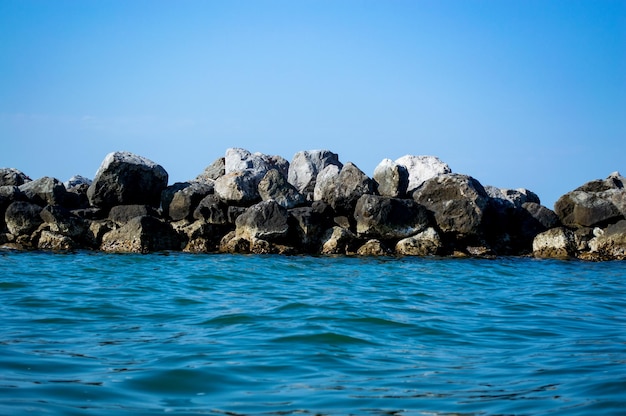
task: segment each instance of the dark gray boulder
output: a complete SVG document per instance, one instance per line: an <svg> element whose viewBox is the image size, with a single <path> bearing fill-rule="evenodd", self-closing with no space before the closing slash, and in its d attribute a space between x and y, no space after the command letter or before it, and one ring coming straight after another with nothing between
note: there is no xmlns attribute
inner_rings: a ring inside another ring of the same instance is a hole
<svg viewBox="0 0 626 416"><path fill-rule="evenodd" d="M65 206L69 198L68 193L63 183L55 178L49 177L44 177L28 182L18 187L30 202L43 206L48 205L58 205Z"/></svg>
<svg viewBox="0 0 626 416"><path fill-rule="evenodd" d="M53 233L69 237L75 240L79 240L86 235L89 225L87 221L79 217L63 207L48 205L41 211L40 215L43 220L48 226L49 230Z"/></svg>
<svg viewBox="0 0 626 416"><path fill-rule="evenodd" d="M21 201L17 201L10 204L7 208L4 214L5 223L8 230L13 236L30 235L44 222L40 215L42 207L36 204L29 202Z"/></svg>
<svg viewBox="0 0 626 416"><path fill-rule="evenodd" d="M373 181L355 165L349 162L344 165L336 179L332 190L323 191L323 200L329 204L337 214L344 214L348 216L352 216L357 202L360 197L365 194L373 194L375 186Z"/></svg>
<svg viewBox="0 0 626 416"><path fill-rule="evenodd" d="M384 196L365 194L358 199L354 212L354 217L356 221L356 229L358 236L385 240L405 238L418 233L430 225L430 215L426 208L418 204L413 200L393 198Z"/></svg>
<svg viewBox="0 0 626 416"><path fill-rule="evenodd" d="M288 209L304 204L306 201L305 197L292 185L287 180L283 174L276 169L270 169L264 176L258 185L258 191L260 196L263 201L267 201L272 200L276 202L280 205Z"/></svg>
<svg viewBox="0 0 626 416"><path fill-rule="evenodd" d="M184 219L192 219L194 211L202 199L208 195L213 193L214 189L214 185L212 181L206 181L204 182L195 182L189 183L185 186L179 188L171 194L171 199L162 197L162 205L163 215L174 221L178 221ZM166 194L169 188L162 193Z"/></svg>
<svg viewBox="0 0 626 416"><path fill-rule="evenodd" d="M19 186L32 180L22 172L17 169L13 168L0 168L0 186Z"/></svg>
<svg viewBox="0 0 626 416"><path fill-rule="evenodd" d="M409 183L409 174L407 168L394 162L390 159L384 159L375 167L373 178L377 186L377 190L380 195L397 198L398 197L403 198L406 194Z"/></svg>
<svg viewBox="0 0 626 416"><path fill-rule="evenodd" d="M98 170L94 179L87 192L90 204L98 207L109 208L116 205L145 204L158 207L160 203L161 193L167 186L168 175L163 167L143 157L127 152L114 152L107 155Z"/></svg>
<svg viewBox="0 0 626 416"><path fill-rule="evenodd" d="M215 194L209 194L200 201L193 214L194 219L203 221L210 224L223 225L233 221L229 221L228 214L228 207L226 203Z"/></svg>
<svg viewBox="0 0 626 416"><path fill-rule="evenodd" d="M157 218L159 215L158 211L152 206L146 205L132 204L134 205L120 205L112 207L109 212L108 219L120 225L122 225L128 222L132 219L138 217L149 216Z"/></svg>
<svg viewBox="0 0 626 416"><path fill-rule="evenodd" d="M216 160L204 170L201 174L196 177L195 181L200 182L214 181L225 174L225 157L221 157Z"/></svg>
<svg viewBox="0 0 626 416"><path fill-rule="evenodd" d="M326 231L322 237L322 243L320 253L324 255L344 255L352 253L356 250L355 246L358 240L352 232L345 228L337 226L334 226Z"/></svg>
<svg viewBox="0 0 626 416"><path fill-rule="evenodd" d="M313 194L317 177L319 173L326 167L330 165L334 165L341 169L343 165L340 162L337 154L327 150L311 150L309 151L302 151L295 154L289 166L288 175L288 181L310 201L313 200Z"/></svg>
<svg viewBox="0 0 626 416"><path fill-rule="evenodd" d="M236 236L246 239L251 242L257 239L265 240L271 242L281 242L286 240L289 230L289 215L286 209L274 201L263 201L250 207L236 219Z"/></svg>
<svg viewBox="0 0 626 416"><path fill-rule="evenodd" d="M304 252L317 252L321 242L321 238L324 232L333 225L332 217L333 213L329 205L320 201L315 201L311 206L294 208L289 210L290 220L290 231L291 235L289 239Z"/></svg>
<svg viewBox="0 0 626 416"><path fill-rule="evenodd" d="M107 252L123 252L146 253L158 251L175 250L181 250L181 240L178 234L169 223L167 223L151 216L143 216L141 217L134 217L121 227L108 232L102 237L101 250Z"/></svg>
<svg viewBox="0 0 626 416"><path fill-rule="evenodd" d="M484 215L490 199L480 182L470 176L450 173L436 176L425 181L413 194L413 198L418 204L422 205L432 212L439 229L445 233L452 234L459 238L481 239L484 233Z"/></svg>

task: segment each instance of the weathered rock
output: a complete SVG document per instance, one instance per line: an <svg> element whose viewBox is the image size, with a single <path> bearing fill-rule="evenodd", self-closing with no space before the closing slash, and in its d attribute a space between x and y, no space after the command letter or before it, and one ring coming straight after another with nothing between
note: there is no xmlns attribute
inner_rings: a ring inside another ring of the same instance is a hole
<svg viewBox="0 0 626 416"><path fill-rule="evenodd" d="M398 164L390 159L384 159L375 167L373 178L377 185L377 190L380 195L392 197L396 198L405 196L409 185L409 174L406 167Z"/></svg>
<svg viewBox="0 0 626 416"><path fill-rule="evenodd" d="M43 177L32 181L27 182L19 187L20 191L24 194L29 201L41 206L50 205L65 205L68 199L66 187L59 180L49 177Z"/></svg>
<svg viewBox="0 0 626 416"><path fill-rule="evenodd" d="M13 202L26 200L26 196L21 192L17 186L0 186L0 215L4 216L3 215L6 208Z"/></svg>
<svg viewBox="0 0 626 416"><path fill-rule="evenodd" d="M509 189L499 188L492 186L485 186L484 188L488 195L498 203L504 205L519 208L526 203L533 203L540 204L540 199L536 194L529 190L524 188L514 189Z"/></svg>
<svg viewBox="0 0 626 416"><path fill-rule="evenodd" d="M78 248L79 246L73 239L66 235L51 231L43 230L39 238L37 246L40 250L44 250L63 251L72 250Z"/></svg>
<svg viewBox="0 0 626 416"><path fill-rule="evenodd" d="M70 191L75 188L86 186L87 188L91 185L93 181L90 179L80 175L75 175L70 178L70 179L63 183L66 189L66 190Z"/></svg>
<svg viewBox="0 0 626 416"><path fill-rule="evenodd" d="M418 233L426 228L430 224L429 212L423 207L412 200L365 194L361 196L357 202L354 212L354 217L356 221L356 230L359 237L364 237L382 239L402 239Z"/></svg>
<svg viewBox="0 0 626 416"><path fill-rule="evenodd" d="M205 182L209 181L212 182L216 180L225 174L225 157L221 157L216 160L204 170L201 174L196 177L195 181L200 182Z"/></svg>
<svg viewBox="0 0 626 416"><path fill-rule="evenodd" d="M408 181L407 192L409 193L420 186L424 181L442 174L452 173L448 165L435 156L423 156L405 155L394 162L400 166L404 166L408 172Z"/></svg>
<svg viewBox="0 0 626 416"><path fill-rule="evenodd" d="M227 220L229 224L233 224L233 226L236 222L236 219L246 211L247 207L233 206L231 205L227 207Z"/></svg>
<svg viewBox="0 0 626 416"><path fill-rule="evenodd" d="M267 171L273 167L269 157L260 153L252 153L245 149L237 148L230 148L226 150L225 159L225 174L246 170L258 176L263 176Z"/></svg>
<svg viewBox="0 0 626 416"><path fill-rule="evenodd" d="M413 193L414 200L434 213L435 220L440 230L446 233L451 233L463 238L481 238L484 232L483 219L485 210L489 202L489 197L480 183L470 176L458 174L443 174L427 180Z"/></svg>
<svg viewBox="0 0 626 416"><path fill-rule="evenodd" d="M566 258L575 256L576 252L576 244L574 234L571 230L563 227L557 227L546 231L537 235L533 241L533 253L535 257L550 258Z"/></svg>
<svg viewBox="0 0 626 416"><path fill-rule="evenodd" d="M332 221L332 211L328 205L320 201L316 201L309 207L300 207L289 210L290 220L290 232L293 234L290 240L298 242L300 247L306 252L313 252L318 250L323 232L327 230L331 225Z"/></svg>
<svg viewBox="0 0 626 416"><path fill-rule="evenodd" d="M340 170L343 166L339 160L338 155L327 150L312 150L308 151L302 151L295 154L289 166L288 175L288 181L309 200L312 200L316 180L319 173L326 167L330 165L336 165Z"/></svg>
<svg viewBox="0 0 626 416"><path fill-rule="evenodd" d="M237 236L235 230L227 234L221 239L219 247L219 251L222 253L250 253L250 248L251 244L250 241L243 237Z"/></svg>
<svg viewBox="0 0 626 416"><path fill-rule="evenodd" d="M161 192L167 187L168 175L163 167L143 157L127 152L114 152L107 155L99 168L93 181L88 190L87 194L91 205L99 207L109 208L118 205L145 204L158 207L160 203Z"/></svg>
<svg viewBox="0 0 626 416"><path fill-rule="evenodd" d="M162 206L163 214L174 221L193 218L194 211L199 204L201 200L214 191L214 183L209 180L202 182L196 182L188 183L188 186L184 186L177 190L171 194L171 199L165 195L169 196L167 190L163 192L162 199Z"/></svg>
<svg viewBox="0 0 626 416"><path fill-rule="evenodd" d="M380 240L374 239L370 239L360 247L357 250L357 255L364 256L387 256L392 254L391 250L388 249Z"/></svg>
<svg viewBox="0 0 626 416"><path fill-rule="evenodd" d="M108 219L118 224L122 225L128 222L132 219L138 217L148 216L155 217L159 217L159 213L154 207L147 205L119 205L111 208L110 213L109 211Z"/></svg>
<svg viewBox="0 0 626 416"><path fill-rule="evenodd" d="M374 182L354 164L348 162L341 170L334 184L334 192L324 191L323 193L324 197L323 200L328 203L337 213L352 216L355 207L358 200L363 194L374 194Z"/></svg>
<svg viewBox="0 0 626 416"><path fill-rule="evenodd" d="M116 224L109 220L95 220L88 222L88 229L83 239L89 247L95 249L99 248L102 242L103 237L109 232L119 227Z"/></svg>
<svg viewBox="0 0 626 416"><path fill-rule="evenodd" d="M0 168L0 186L19 186L32 180L22 172L17 169L13 168Z"/></svg>
<svg viewBox="0 0 626 416"><path fill-rule="evenodd" d="M209 194L200 201L193 214L193 219L202 220L207 223L211 224L222 225L220 224L234 223L234 221L229 221L227 213L228 211L228 207L224 201L214 194Z"/></svg>
<svg viewBox="0 0 626 416"><path fill-rule="evenodd" d="M7 208L4 215L6 225L9 232L16 237L22 235L30 235L44 222L40 215L42 208L41 206L29 202L17 201L10 204Z"/></svg>
<svg viewBox="0 0 626 416"><path fill-rule="evenodd" d="M313 196L313 201L329 201L333 196L335 192L335 185L338 179L341 168L335 165L329 165L320 171L315 181Z"/></svg>
<svg viewBox="0 0 626 416"><path fill-rule="evenodd" d="M250 205L260 200L260 196L258 190L258 184L263 177L249 170L229 172L215 181L215 194L228 203L239 205Z"/></svg>
<svg viewBox="0 0 626 416"><path fill-rule="evenodd" d="M39 213L44 222L48 225L51 232L55 234L69 237L74 240L79 240L84 237L88 229L88 222L72 213L64 207L48 205ZM48 237L53 238L53 236Z"/></svg>
<svg viewBox="0 0 626 416"><path fill-rule="evenodd" d="M107 252L123 252L146 253L157 251L174 250L181 250L181 242L179 237L170 224L150 216L144 216L142 217L135 217L131 219L122 227L111 231L105 234L102 239L101 250Z"/></svg>
<svg viewBox="0 0 626 416"><path fill-rule="evenodd" d="M218 250L218 246L223 234L224 229L221 226L207 223L203 221L196 221L180 228L178 231L185 236L186 243L182 251L194 253L201 253L214 252Z"/></svg>
<svg viewBox="0 0 626 416"><path fill-rule="evenodd" d="M293 208L306 202L305 197L292 185L288 182L284 175L275 169L272 169L267 172L259 183L258 187L258 191L262 200L265 201L273 200L280 205L288 209Z"/></svg>
<svg viewBox="0 0 626 416"><path fill-rule="evenodd" d="M597 232L598 235L589 241L588 245L592 253L596 254L598 260L626 260L626 220L622 220L614 224L609 225L606 229Z"/></svg>
<svg viewBox="0 0 626 416"><path fill-rule="evenodd" d="M256 239L266 240L272 242L277 242L284 241L288 235L289 229L288 221L289 215L287 210L274 201L263 201L250 207L236 219L236 236L244 238L251 242Z"/></svg>
<svg viewBox="0 0 626 416"><path fill-rule="evenodd" d="M328 230L322 238L322 243L321 254L328 255L347 254L352 251L352 247L356 240L356 237L353 233L346 229L341 227L335 226Z"/></svg>
<svg viewBox="0 0 626 416"><path fill-rule="evenodd" d="M569 227L603 227L626 218L626 185L626 179L616 172L606 179L591 181L559 198L555 205L555 211L563 224Z"/></svg>
<svg viewBox="0 0 626 416"><path fill-rule="evenodd" d="M428 227L427 229L413 236L405 238L397 242L395 249L396 254L406 256L427 256L439 254L443 246L439 235L434 228Z"/></svg>

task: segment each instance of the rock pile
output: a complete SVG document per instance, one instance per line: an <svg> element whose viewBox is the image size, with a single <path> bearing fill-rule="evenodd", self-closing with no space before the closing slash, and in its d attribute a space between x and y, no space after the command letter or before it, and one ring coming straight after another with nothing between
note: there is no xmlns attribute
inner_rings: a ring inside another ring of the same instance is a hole
<svg viewBox="0 0 626 416"><path fill-rule="evenodd" d="M78 175L63 183L49 176L33 180L17 169L0 168L0 246L17 249L67 250L90 249L111 252L149 252L167 250L194 252L261 253L386 256L390 255L416 256L439 255L471 256L532 255L539 257L576 257L592 260L626 259L626 179L615 172L606 179L592 181L562 196L557 202L553 211L542 205L537 195L526 189L510 190L486 186L470 176L452 172L448 165L435 157L407 155L396 160L383 159L370 178L351 162L341 163L337 154L324 149L298 152L290 162L279 156L271 156L232 147L193 180L168 185L168 174L163 167L143 157L126 152L115 152L106 156L92 181Z"/></svg>

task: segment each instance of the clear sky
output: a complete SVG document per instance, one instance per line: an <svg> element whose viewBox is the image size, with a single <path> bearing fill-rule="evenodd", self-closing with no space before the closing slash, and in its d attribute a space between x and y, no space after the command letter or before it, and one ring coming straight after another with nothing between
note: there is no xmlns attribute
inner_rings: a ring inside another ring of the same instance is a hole
<svg viewBox="0 0 626 416"><path fill-rule="evenodd" d="M64 181L76 173L93 178L106 153L124 149L152 159L169 171L170 183L192 179L231 146L291 158L299 150L328 149L338 153L342 162L353 162L369 175L383 158L395 159L406 154L439 156L455 172L469 174L485 185L532 189L550 208L559 196L589 180L605 177L617 169L626 175L626 1L472 0L394 0L178 1L0 0L0 167L16 167L32 177L52 176Z"/></svg>

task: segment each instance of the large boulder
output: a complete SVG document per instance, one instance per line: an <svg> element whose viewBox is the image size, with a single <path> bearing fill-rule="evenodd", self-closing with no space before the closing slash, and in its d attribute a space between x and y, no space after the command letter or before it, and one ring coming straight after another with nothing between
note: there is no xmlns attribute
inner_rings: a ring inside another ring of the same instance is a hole
<svg viewBox="0 0 626 416"><path fill-rule="evenodd" d="M108 232L102 238L101 250L107 252L123 252L146 253L158 251L173 250L181 250L181 244L180 238L171 225L156 218L149 216L144 216L133 218L120 228Z"/></svg>
<svg viewBox="0 0 626 416"><path fill-rule="evenodd" d="M300 192L306 196L307 200L312 200L316 181L318 174L326 167L330 165L336 165L340 170L342 166L337 154L327 150L311 150L309 151L302 151L295 154L289 166L288 175L288 181Z"/></svg>
<svg viewBox="0 0 626 416"><path fill-rule="evenodd" d="M83 187L87 187L87 188L91 185L93 181L90 179L81 175L74 175L69 179L65 182L63 183L65 187L68 191L71 191L76 188Z"/></svg>
<svg viewBox="0 0 626 416"><path fill-rule="evenodd" d="M209 224L222 225L234 221L229 221L227 204L215 194L209 194L200 201L193 214L193 218L197 220L201 220Z"/></svg>
<svg viewBox="0 0 626 416"><path fill-rule="evenodd" d="M201 174L196 177L195 181L200 182L214 181L225 174L225 158L221 157L216 160L204 170Z"/></svg>
<svg viewBox="0 0 626 416"><path fill-rule="evenodd" d="M306 201L305 197L292 185L287 180L283 174L276 169L270 169L264 176L258 185L258 191L261 198L264 201L272 200L276 202L280 205L288 209L304 204Z"/></svg>
<svg viewBox="0 0 626 416"><path fill-rule="evenodd" d="M177 187L177 190L171 193L171 199L167 189L163 193L161 205L162 205L163 215L174 221L193 218L194 211L202 199L214 192L214 183L209 180L202 182L197 182L187 183L187 186Z"/></svg>
<svg viewBox="0 0 626 416"><path fill-rule="evenodd" d="M373 194L375 186L373 181L355 165L349 161L342 168L333 185L322 192L322 200L327 203L334 209L337 214L352 216L357 202L360 197L365 194Z"/></svg>
<svg viewBox="0 0 626 416"><path fill-rule="evenodd" d="M384 256L388 256L392 254L391 250L384 245L380 240L376 239L370 239L362 245L357 249L357 255L362 256L377 256L375 257Z"/></svg>
<svg viewBox="0 0 626 416"><path fill-rule="evenodd" d="M21 201L17 201L10 204L7 208L4 215L5 222L8 230L13 236L26 235L30 235L44 222L40 215L42 208L41 206L29 202Z"/></svg>
<svg viewBox="0 0 626 416"><path fill-rule="evenodd" d="M120 205L112 207L109 212L108 219L113 222L121 225L125 224L134 218L145 216L160 217L158 212L153 206L134 204L132 205Z"/></svg>
<svg viewBox="0 0 626 416"><path fill-rule="evenodd" d="M577 249L574 233L569 229L562 227L556 227L539 234L534 238L532 247L534 256L544 258L568 258L576 255Z"/></svg>
<svg viewBox="0 0 626 416"><path fill-rule="evenodd" d="M461 238L481 238L484 232L483 222L484 214L489 202L489 197L480 182L470 176L452 173L435 176L425 181L413 194L414 200L419 204L424 206L433 213L439 229L445 233L453 234Z"/></svg>
<svg viewBox="0 0 626 416"><path fill-rule="evenodd" d="M263 177L251 170L240 170L228 173L219 178L215 182L215 194L228 203L238 205L250 205L260 200L258 184Z"/></svg>
<svg viewBox="0 0 626 416"><path fill-rule="evenodd" d="M395 249L396 254L406 256L429 256L438 254L442 248L442 242L437 232L434 228L430 227L415 235L405 238L397 242Z"/></svg>
<svg viewBox="0 0 626 416"><path fill-rule="evenodd" d="M341 168L336 165L329 165L320 171L315 181L313 196L313 201L329 201L334 194L335 190L335 185L337 182Z"/></svg>
<svg viewBox="0 0 626 416"><path fill-rule="evenodd" d="M0 186L0 217L4 218L4 213L7 207L12 203L19 200L25 200L26 198L17 186Z"/></svg>
<svg viewBox="0 0 626 416"><path fill-rule="evenodd" d="M572 228L591 227L605 227L626 218L626 179L616 171L604 180L597 180L589 182L578 188L560 197L555 204L555 210L564 225Z"/></svg>
<svg viewBox="0 0 626 416"><path fill-rule="evenodd" d="M600 260L626 260L626 220L622 220L614 224L609 225L606 229L597 231L597 236L589 241L589 247L591 252Z"/></svg>
<svg viewBox="0 0 626 416"><path fill-rule="evenodd" d="M402 239L418 233L426 228L430 221L428 210L412 200L365 194L358 199L354 212L354 217L356 221L356 230L359 237L373 238L386 240L391 239Z"/></svg>
<svg viewBox="0 0 626 416"><path fill-rule="evenodd" d="M289 162L280 156L270 156L258 152L252 153L247 150L239 148L230 148L226 150L225 161L225 174L245 170L250 171L254 174L262 177L266 173L272 169L277 169L285 178L288 174Z"/></svg>
<svg viewBox="0 0 626 416"><path fill-rule="evenodd" d="M319 246L322 235L332 224L332 210L328 204L320 201L314 201L310 207L299 207L289 210L291 239L297 242L299 247L304 251L309 252L315 252Z"/></svg>
<svg viewBox="0 0 626 416"><path fill-rule="evenodd" d="M404 197L408 188L409 182L409 174L406 167L395 162L390 159L384 159L375 167L373 178L377 185L377 190L380 195L392 197Z"/></svg>
<svg viewBox="0 0 626 416"><path fill-rule="evenodd" d="M69 237L74 240L78 241L86 235L89 225L88 221L81 218L64 208L59 206L48 205L40 212L40 216L47 225L50 231L55 234ZM51 234L49 237L53 237Z"/></svg>
<svg viewBox="0 0 626 416"><path fill-rule="evenodd" d="M168 175L163 167L148 159L128 152L114 152L107 155L98 170L94 179L87 192L90 204L98 207L109 208L116 205L135 204L146 204L158 207L160 203L161 192L167 187Z"/></svg>
<svg viewBox="0 0 626 416"><path fill-rule="evenodd" d="M406 155L399 158L394 162L398 165L405 167L408 172L408 183L407 190L409 193L420 186L424 182L429 179L444 174L451 173L451 170L449 166L438 158L434 156L424 156Z"/></svg>
<svg viewBox="0 0 626 416"><path fill-rule="evenodd" d="M62 251L72 250L78 248L78 244L70 237L66 235L47 230L42 230L37 243L37 248L41 250L45 250Z"/></svg>
<svg viewBox="0 0 626 416"><path fill-rule="evenodd" d="M13 168L0 168L0 186L19 186L31 180L27 175L17 169Z"/></svg>
<svg viewBox="0 0 626 416"><path fill-rule="evenodd" d="M236 236L243 238L251 242L258 239L274 242L279 242L285 240L288 235L289 229L289 215L286 209L274 201L263 201L250 207L236 219Z"/></svg>
<svg viewBox="0 0 626 416"><path fill-rule="evenodd" d="M327 230L322 238L321 254L326 255L343 255L351 253L353 251L356 240L356 236L350 231L342 227L335 226Z"/></svg>
<svg viewBox="0 0 626 416"><path fill-rule="evenodd" d="M68 193L62 182L55 178L49 177L43 177L32 181L27 182L19 187L20 190L30 202L43 206L48 205L65 205L68 200Z"/></svg>

